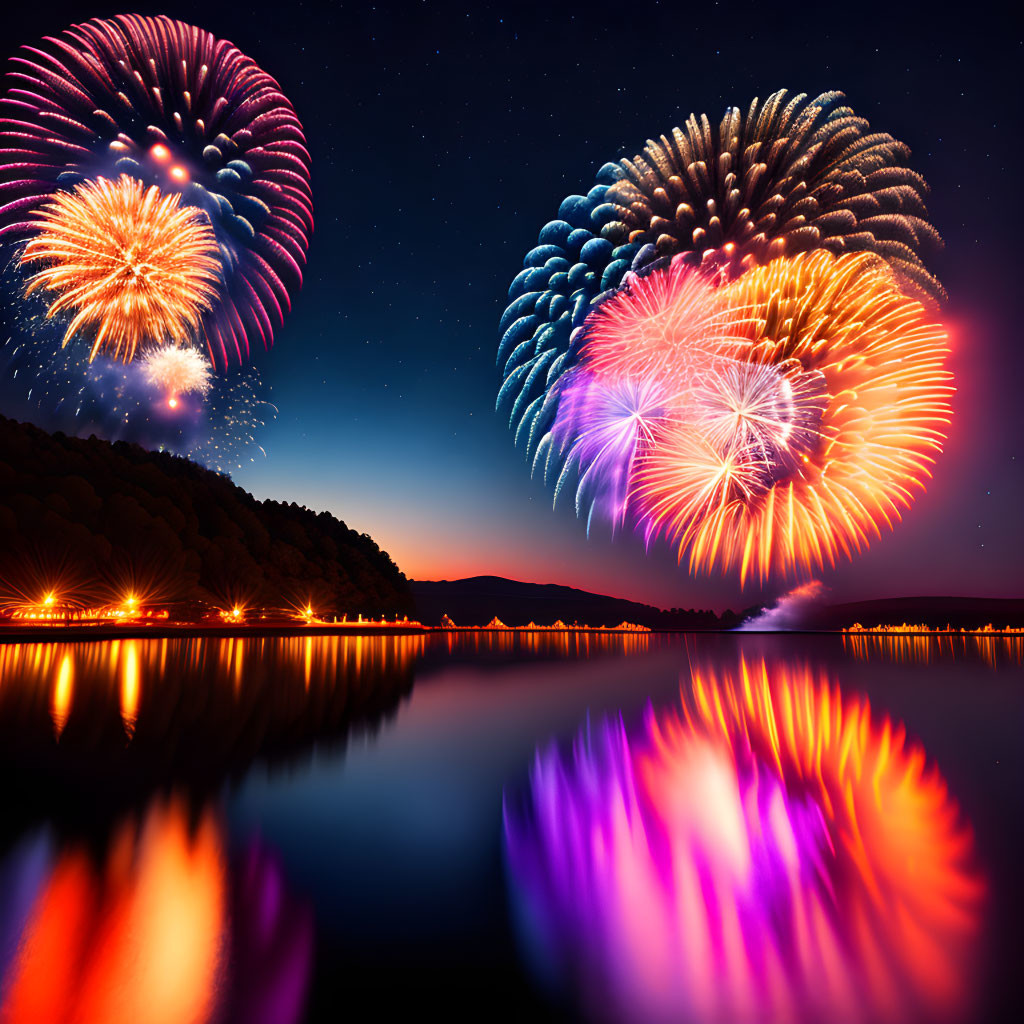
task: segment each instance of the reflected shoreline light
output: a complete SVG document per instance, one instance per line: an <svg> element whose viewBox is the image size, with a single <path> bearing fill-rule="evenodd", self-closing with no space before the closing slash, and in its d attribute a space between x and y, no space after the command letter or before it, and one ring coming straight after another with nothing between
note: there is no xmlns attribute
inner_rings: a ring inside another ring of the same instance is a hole
<svg viewBox="0 0 1024 1024"><path fill-rule="evenodd" d="M943 660L980 660L993 669L1002 664L1024 665L1024 635L1018 632L1007 633L980 631L940 632L936 631L902 632L884 631L846 631L842 638L843 649L849 651L855 659L863 661L878 660L919 664L927 664Z"/></svg>
<svg viewBox="0 0 1024 1024"><path fill-rule="evenodd" d="M424 638L416 636L111 640L103 643L33 643L0 645L0 768L9 777L7 829L18 829L47 816L88 826L141 803L158 787L176 786L198 795L215 793L224 782L259 761L272 767L311 758L315 746L342 751L351 735L379 730L412 690L414 669L423 652Z"/></svg>
<svg viewBox="0 0 1024 1024"><path fill-rule="evenodd" d="M394 716L412 691L415 675L459 658L494 660L617 657L644 652L655 640L647 633L477 631L473 632L376 636L239 636L0 644L0 768L7 767L16 783L16 812L33 819L58 807L75 820L104 808L118 809L137 802L155 786L170 783L208 792L258 760L272 766L312 757L313 746L341 751L352 733L375 732Z"/></svg>
<svg viewBox="0 0 1024 1024"><path fill-rule="evenodd" d="M625 1021L799 1021L887 1022L971 1020L985 885L975 865L973 836L938 771L902 726L874 715L865 699L843 696L831 678L804 665L741 659L733 672L693 666L691 685L677 710L648 711L641 728L628 730L620 718L586 726L567 753L551 747L536 756L527 793L505 800L505 850L524 954L547 985L568 993L590 1019Z"/></svg>

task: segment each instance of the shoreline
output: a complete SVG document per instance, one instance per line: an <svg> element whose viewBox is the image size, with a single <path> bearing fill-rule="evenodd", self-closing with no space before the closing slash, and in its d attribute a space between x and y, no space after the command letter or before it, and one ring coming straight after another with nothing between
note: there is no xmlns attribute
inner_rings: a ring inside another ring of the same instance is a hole
<svg viewBox="0 0 1024 1024"><path fill-rule="evenodd" d="M299 638L321 636L337 637L418 636L457 634L514 634L519 635L570 634L639 636L701 634L744 635L768 636L772 635L904 637L943 637L1024 639L1024 634L1013 629L981 632L956 630L904 631L889 629L867 630L753 630L705 628L632 630L609 627L547 628L531 629L524 627L454 627L427 626L417 623L395 623L378 625L329 623L323 625L287 624L258 626L223 625L207 626L194 624L170 625L107 626L95 625L0 627L0 644L72 642L97 642L134 639L178 639Z"/></svg>

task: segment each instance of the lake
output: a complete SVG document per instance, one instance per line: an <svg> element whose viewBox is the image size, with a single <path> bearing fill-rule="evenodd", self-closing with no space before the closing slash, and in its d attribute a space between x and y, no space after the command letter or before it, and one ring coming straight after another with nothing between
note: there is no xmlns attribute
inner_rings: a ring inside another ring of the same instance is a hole
<svg viewBox="0 0 1024 1024"><path fill-rule="evenodd" d="M0 1021L237 1021L291 1024L302 1020L387 1019L434 1010L450 1020L830 1021L997 1020L1017 998L1021 946L1024 761L1024 639L756 634L461 633L423 636L134 640L0 645L0 746L6 811L0 833Z"/></svg>

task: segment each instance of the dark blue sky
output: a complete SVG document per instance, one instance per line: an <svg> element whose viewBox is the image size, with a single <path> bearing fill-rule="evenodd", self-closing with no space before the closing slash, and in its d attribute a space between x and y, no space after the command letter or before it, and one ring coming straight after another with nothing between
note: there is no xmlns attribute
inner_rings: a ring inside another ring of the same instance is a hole
<svg viewBox="0 0 1024 1024"><path fill-rule="evenodd" d="M500 379L494 360L506 288L564 195L588 189L600 164L633 153L695 111L713 116L781 87L812 93L840 89L857 112L910 145L913 165L931 184L930 211L948 246L932 266L948 290L958 392L951 438L932 485L897 528L856 561L822 576L836 600L919 593L1020 595L1024 570L1020 303L1021 26L981 3L960 7L947 18L939 5L676 3L563 4L281 3L257 7L214 1L133 5L130 9L192 21L236 43L278 80L300 114L312 154L316 225L304 287L271 352L255 355L281 414L261 435L269 456L234 478L253 493L329 510L385 547L410 577L437 578L487 573L577 586L673 606L750 605L763 595L728 579L689 579L666 547L645 555L639 540L586 534L569 505L552 512L549 488L530 474L493 402ZM48 3L4 13L6 48L92 17L120 13L121 5Z"/></svg>

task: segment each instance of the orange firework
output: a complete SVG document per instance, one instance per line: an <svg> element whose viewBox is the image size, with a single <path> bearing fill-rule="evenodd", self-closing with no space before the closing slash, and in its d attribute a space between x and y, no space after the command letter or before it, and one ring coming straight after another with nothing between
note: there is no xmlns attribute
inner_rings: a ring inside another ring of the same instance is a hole
<svg viewBox="0 0 1024 1024"><path fill-rule="evenodd" d="M26 295L41 289L55 294L46 316L71 315L64 344L80 329L95 329L91 358L101 351L129 363L143 340L183 342L198 330L203 313L211 308L219 275L218 248L213 230L203 210L181 205L179 194L163 194L155 185L148 188L124 174L115 181L100 178L57 195L37 213L38 232L27 245L20 262L45 265L29 279Z"/></svg>
<svg viewBox="0 0 1024 1024"><path fill-rule="evenodd" d="M734 344L703 354L696 367L690 358L678 373L670 356L664 365L677 401L652 428L653 441L638 458L627 501L649 537L661 533L675 543L692 570L738 569L742 580L817 570L866 547L883 525L891 528L924 485L950 422L951 375L943 368L948 353L945 329L930 320L921 304L902 293L889 266L870 254L833 255L822 250L757 267L719 290L718 299L730 309L750 345L740 354ZM595 347L602 345L601 319L615 316L618 331L634 306L636 318L651 322L650 295L638 302L635 294L653 291L648 279L640 279L595 313ZM676 266L657 275L682 277L688 271ZM652 287L669 297L664 281Z"/></svg>

